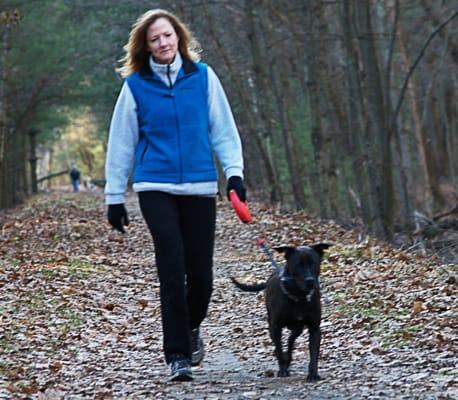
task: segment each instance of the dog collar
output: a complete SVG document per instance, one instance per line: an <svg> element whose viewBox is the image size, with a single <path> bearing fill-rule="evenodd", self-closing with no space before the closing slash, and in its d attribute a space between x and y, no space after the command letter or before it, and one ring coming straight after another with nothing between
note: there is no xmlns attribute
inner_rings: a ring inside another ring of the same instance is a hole
<svg viewBox="0 0 458 400"><path fill-rule="evenodd" d="M296 296L295 296L289 292L288 291L285 286L285 282L292 279L290 277L286 277L280 276L280 287L282 291L287 297L295 302L299 302L301 300Z"/></svg>

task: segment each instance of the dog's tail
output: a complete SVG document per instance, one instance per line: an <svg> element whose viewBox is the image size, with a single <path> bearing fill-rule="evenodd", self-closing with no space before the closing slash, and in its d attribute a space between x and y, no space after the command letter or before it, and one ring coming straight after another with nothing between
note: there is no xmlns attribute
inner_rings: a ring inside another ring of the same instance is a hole
<svg viewBox="0 0 458 400"><path fill-rule="evenodd" d="M230 279L234 284L236 286L240 289L244 291L253 292L258 292L265 289L266 287L266 282L258 284L253 284L247 285L249 284L243 284L237 281L235 278L231 277Z"/></svg>

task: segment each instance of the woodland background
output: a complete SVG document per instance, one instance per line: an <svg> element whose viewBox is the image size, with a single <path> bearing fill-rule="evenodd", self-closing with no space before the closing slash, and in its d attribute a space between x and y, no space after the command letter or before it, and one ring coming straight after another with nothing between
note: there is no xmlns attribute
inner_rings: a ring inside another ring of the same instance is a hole
<svg viewBox="0 0 458 400"><path fill-rule="evenodd" d="M216 70L228 94L244 144L246 177L251 199L259 199L304 210L317 216L346 224L361 222L371 234L389 239L399 232L415 232L419 219L433 221L456 213L458 173L458 12L455 0L308 0L156 1L134 0L123 2L112 0L0 0L0 210L16 205L33 192L51 188L52 180L39 181L41 177L64 171L75 160L85 177L102 180L108 129L112 110L123 80L115 73L132 23L147 9L161 7L175 12L190 25L203 47L202 59Z"/></svg>

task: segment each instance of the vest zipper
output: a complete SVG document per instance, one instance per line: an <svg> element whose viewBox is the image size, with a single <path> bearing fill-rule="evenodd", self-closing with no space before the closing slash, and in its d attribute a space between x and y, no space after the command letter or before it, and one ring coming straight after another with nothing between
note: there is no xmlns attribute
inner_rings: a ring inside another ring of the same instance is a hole
<svg viewBox="0 0 458 400"><path fill-rule="evenodd" d="M180 126L178 118L178 112L176 102L172 92L172 83L170 73L170 64L168 64L167 67L167 77L168 79L170 92L172 96L173 100L174 107L175 109L176 121L178 140L179 161L180 175L180 183L184 182L183 181L183 172L182 157L181 153L182 153L181 141L180 130Z"/></svg>
<svg viewBox="0 0 458 400"><path fill-rule="evenodd" d="M172 85L170 73L170 64L167 64L167 76L169 84L169 88L172 88Z"/></svg>

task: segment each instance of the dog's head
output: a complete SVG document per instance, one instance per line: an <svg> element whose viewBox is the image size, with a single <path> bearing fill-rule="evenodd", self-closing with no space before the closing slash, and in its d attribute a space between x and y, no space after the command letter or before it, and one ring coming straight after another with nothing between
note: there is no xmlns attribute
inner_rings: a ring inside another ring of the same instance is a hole
<svg viewBox="0 0 458 400"><path fill-rule="evenodd" d="M287 274L294 282L295 286L298 290L306 295L313 295L314 291L319 290L319 282L320 266L324 251L332 245L325 243L321 243L316 245L295 247L291 246L283 246L274 248L279 252L284 253L287 261L285 269Z"/></svg>

